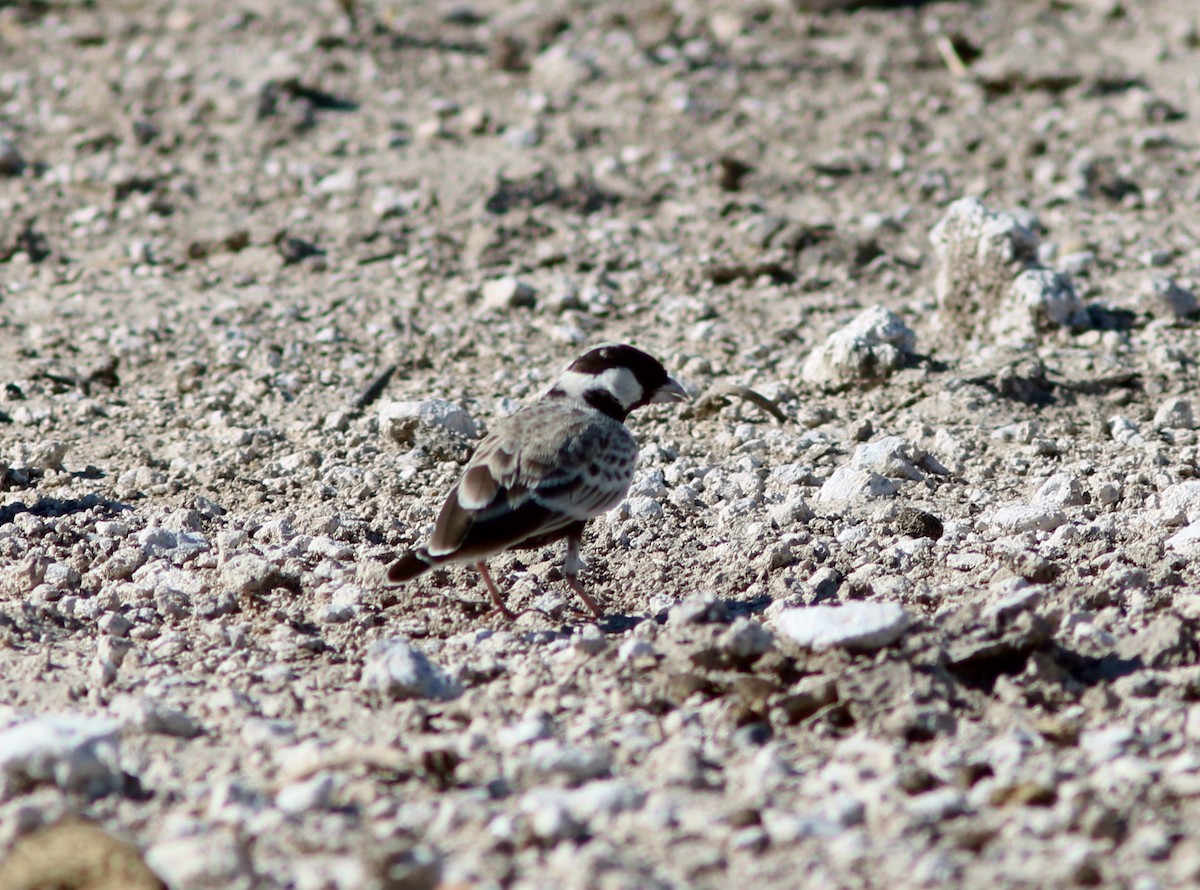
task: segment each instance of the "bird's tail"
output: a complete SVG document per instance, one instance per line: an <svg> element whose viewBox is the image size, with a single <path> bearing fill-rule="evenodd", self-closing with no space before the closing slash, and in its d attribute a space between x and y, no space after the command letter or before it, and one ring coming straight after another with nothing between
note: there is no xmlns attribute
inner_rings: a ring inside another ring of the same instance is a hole
<svg viewBox="0 0 1200 890"><path fill-rule="evenodd" d="M387 581L392 584L400 584L411 580L421 575L433 567L433 562L425 548L410 551L389 567L387 575Z"/></svg>

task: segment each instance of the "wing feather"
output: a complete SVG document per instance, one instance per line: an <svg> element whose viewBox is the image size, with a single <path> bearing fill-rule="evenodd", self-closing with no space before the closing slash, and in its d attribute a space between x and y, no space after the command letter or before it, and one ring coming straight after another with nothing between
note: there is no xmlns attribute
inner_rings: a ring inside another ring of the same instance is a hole
<svg viewBox="0 0 1200 890"><path fill-rule="evenodd" d="M548 536L614 508L624 497L630 484L637 455L636 443L623 425L585 407L564 410L563 406L534 405L501 422L480 446L443 505L427 548L430 556L451 559L495 553L530 539Z"/></svg>

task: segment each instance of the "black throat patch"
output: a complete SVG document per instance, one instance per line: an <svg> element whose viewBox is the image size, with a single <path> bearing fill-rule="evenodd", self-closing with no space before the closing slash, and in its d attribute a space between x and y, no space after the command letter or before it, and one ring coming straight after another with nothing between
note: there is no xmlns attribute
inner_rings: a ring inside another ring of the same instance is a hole
<svg viewBox="0 0 1200 890"><path fill-rule="evenodd" d="M585 404L613 419L623 423L627 417L629 412L609 391L599 388L594 388L584 392L582 399ZM552 399L562 399L569 398L568 393L556 386L546 393L545 398Z"/></svg>
<svg viewBox="0 0 1200 890"><path fill-rule="evenodd" d="M613 395L606 390L600 389L588 389L584 395L584 401L591 407L619 422L624 422L629 412Z"/></svg>

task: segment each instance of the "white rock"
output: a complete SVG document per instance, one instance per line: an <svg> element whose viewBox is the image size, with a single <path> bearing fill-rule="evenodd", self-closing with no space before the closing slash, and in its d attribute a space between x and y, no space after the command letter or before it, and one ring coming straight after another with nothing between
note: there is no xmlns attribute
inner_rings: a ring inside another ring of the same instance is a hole
<svg viewBox="0 0 1200 890"><path fill-rule="evenodd" d="M792 780L797 776L797 771L773 742L764 746L745 763L742 769L735 773L736 778L732 777L746 799L764 801L777 800L783 784Z"/></svg>
<svg viewBox="0 0 1200 890"><path fill-rule="evenodd" d="M645 792L630 783L618 780L592 781L577 789L536 788L526 793L519 804L519 810L527 817L532 832L541 839L559 839L576 835L591 822L610 819L624 812L634 812L642 808L646 799Z"/></svg>
<svg viewBox="0 0 1200 890"><path fill-rule="evenodd" d="M797 494L792 494L781 503L769 504L766 509L770 519L779 529L787 529L796 524L810 520L814 515L805 498Z"/></svg>
<svg viewBox="0 0 1200 890"><path fill-rule="evenodd" d="M991 523L1004 533L1017 533L1027 531L1051 531L1066 523L1067 517L1061 510L1051 504L1036 503L1034 504L1015 504L997 509L991 516Z"/></svg>
<svg viewBox="0 0 1200 890"><path fill-rule="evenodd" d="M810 838L832 838L844 833L845 829L824 817L810 814L802 815L790 811L784 812L773 809L768 809L763 812L763 823L772 844L778 848Z"/></svg>
<svg viewBox="0 0 1200 890"><path fill-rule="evenodd" d="M1166 548L1190 556L1200 556L1200 519L1188 525L1178 532L1167 539L1165 543Z"/></svg>
<svg viewBox="0 0 1200 890"><path fill-rule="evenodd" d="M68 714L45 716L26 720L0 732L0 800L7 799L28 785L51 783L65 791L78 792L97 797L118 790L122 784L122 773L119 762L119 723L110 719Z"/></svg>
<svg viewBox="0 0 1200 890"><path fill-rule="evenodd" d="M559 776L576 783L608 775L612 765L612 758L608 751L597 747L585 748L560 742L556 739L547 739L535 743L530 750L527 765L534 774L544 778Z"/></svg>
<svg viewBox="0 0 1200 890"><path fill-rule="evenodd" d="M423 699L446 700L456 698L462 691L460 686L421 652L405 639L395 638L375 642L368 651L360 682L363 688L391 699Z"/></svg>
<svg viewBox="0 0 1200 890"><path fill-rule="evenodd" d="M915 335L899 316L887 309L878 306L867 309L843 328L834 333L808 356L801 370L802 377L809 382L823 387L835 389L847 387L859 382L881 381L903 365L915 346Z"/></svg>
<svg viewBox="0 0 1200 890"><path fill-rule="evenodd" d="M1095 251L1085 250L1064 255L1058 263L1058 268L1063 272L1069 275L1088 275L1096 265L1097 257ZM1039 251L1039 259L1043 258Z"/></svg>
<svg viewBox="0 0 1200 890"><path fill-rule="evenodd" d="M411 444L422 427L440 427L467 438L475 438L478 434L478 427L470 414L456 404L441 399L428 399L420 401L389 401L382 404L379 410L379 424L382 435L403 444Z"/></svg>
<svg viewBox="0 0 1200 890"><path fill-rule="evenodd" d="M997 617L1008 620L1018 614L1035 609L1044 600L1044 588L1037 586L1023 586L1004 596L1000 599L989 604L984 611L984 615L988 617Z"/></svg>
<svg viewBox="0 0 1200 890"><path fill-rule="evenodd" d="M275 798L275 806L283 812L294 815L327 809L331 806L335 783L334 775L323 770L305 781L289 784L280 789Z"/></svg>
<svg viewBox="0 0 1200 890"><path fill-rule="evenodd" d="M925 477L915 465L925 457L924 453L902 437L890 436L875 441L861 444L856 447L851 459L851 466L874 471L886 477L914 480L919 481Z"/></svg>
<svg viewBox="0 0 1200 890"><path fill-rule="evenodd" d="M357 187L358 178L356 169L352 167L347 167L325 176L316 182L314 190L317 194L331 194L352 191Z"/></svg>
<svg viewBox="0 0 1200 890"><path fill-rule="evenodd" d="M717 648L737 658L747 658L763 654L771 648L774 642L774 635L759 622L746 617L739 617L719 636L716 642Z"/></svg>
<svg viewBox="0 0 1200 890"><path fill-rule="evenodd" d="M889 645L899 639L910 624L910 616L898 603L852 602L839 606L817 606L788 609L775 616L774 623L780 635L804 647L817 651L839 648L862 651L875 650Z"/></svg>
<svg viewBox="0 0 1200 890"><path fill-rule="evenodd" d="M1139 431L1137 424L1122 415L1116 415L1108 419L1107 425L1112 439L1120 444L1132 447L1144 446L1146 441Z"/></svg>
<svg viewBox="0 0 1200 890"><path fill-rule="evenodd" d="M812 467L797 463L786 463L772 467L768 475L767 484L774 487L789 489L795 486L813 484L814 476Z"/></svg>
<svg viewBox="0 0 1200 890"><path fill-rule="evenodd" d="M350 424L354 417L354 412L347 409L338 409L328 413L324 418L323 423L323 427L328 430L343 432L349 428Z"/></svg>
<svg viewBox="0 0 1200 890"><path fill-rule="evenodd" d="M280 876L281 881L294 890L357 890L364 887L379 886L370 864L359 855L310 855L288 860L290 879ZM395 869L389 866L389 879L394 879ZM422 884L413 884L414 888L426 886ZM431 880L427 886L431 887L435 884ZM400 886L408 886L402 882L398 882Z"/></svg>
<svg viewBox="0 0 1200 890"><path fill-rule="evenodd" d="M1111 725L1083 731L1078 742L1079 747L1095 765L1107 764L1129 754L1137 753L1143 747L1133 727L1121 725Z"/></svg>
<svg viewBox="0 0 1200 890"><path fill-rule="evenodd" d="M1169 486L1159 493L1159 498L1162 521L1169 525L1178 525L1200 519L1200 480L1184 480Z"/></svg>
<svg viewBox="0 0 1200 890"><path fill-rule="evenodd" d="M263 591L277 573L276 568L264 558L254 553L239 553L220 566L219 576L221 587L239 596L252 595ZM138 580L138 573L135 573L135 580Z"/></svg>
<svg viewBox="0 0 1200 890"><path fill-rule="evenodd" d="M145 853L146 864L171 888L227 888L231 890L247 890L257 884L246 845L233 829L213 828L202 833L158 842L152 845Z"/></svg>
<svg viewBox="0 0 1200 890"><path fill-rule="evenodd" d="M1173 429L1192 430L1196 429L1196 423L1193 402L1189 399L1176 397L1165 400L1156 411L1153 420L1153 426L1157 429Z"/></svg>
<svg viewBox="0 0 1200 890"><path fill-rule="evenodd" d="M53 562L46 566L43 576L43 583L58 590L73 590L79 587L81 580L81 575L79 571L69 564L60 562Z"/></svg>
<svg viewBox="0 0 1200 890"><path fill-rule="evenodd" d="M864 802L858 795L850 791L835 791L822 802L819 812L829 821L843 828L849 828L863 823L866 811Z"/></svg>
<svg viewBox="0 0 1200 890"><path fill-rule="evenodd" d="M687 739L681 734L667 736L666 740L651 751L644 763L650 774L654 776L657 784L696 789L707 787L706 766L695 742Z"/></svg>
<svg viewBox="0 0 1200 890"><path fill-rule="evenodd" d="M628 497L620 507L620 512L631 518L646 520L655 519L663 516L663 509L660 503L652 497L640 496Z"/></svg>
<svg viewBox="0 0 1200 890"><path fill-rule="evenodd" d="M618 649L618 661L622 663L656 659L659 653L651 642L637 638L631 637L621 643Z"/></svg>
<svg viewBox="0 0 1200 890"><path fill-rule="evenodd" d="M916 825L929 826L942 824L969 811L970 807L966 796L960 789L953 787L943 787L916 796L907 805L908 814Z"/></svg>
<svg viewBox="0 0 1200 890"><path fill-rule="evenodd" d="M586 655L596 655L602 653L607 646L607 640L605 634L597 625L591 623L580 626L572 636L571 641L575 650Z"/></svg>
<svg viewBox="0 0 1200 890"><path fill-rule="evenodd" d="M412 211L421 203L421 190L407 190L384 186L376 190L372 202L372 211L380 220L404 215Z"/></svg>
<svg viewBox="0 0 1200 890"><path fill-rule="evenodd" d="M884 477L873 471L844 466L836 469L820 488L816 498L819 502L828 503L887 497L894 495L899 489L899 483Z"/></svg>
<svg viewBox="0 0 1200 890"><path fill-rule="evenodd" d="M131 641L110 637L105 640L112 641L117 645L98 645L96 655L89 668L90 676L98 685L108 686L116 681L120 665L126 652L133 647Z"/></svg>
<svg viewBox="0 0 1200 890"><path fill-rule="evenodd" d="M121 695L113 699L110 707L114 715L121 723L123 728L137 732L162 734L184 738L192 738L201 734L202 730L186 713L171 707L148 696Z"/></svg>
<svg viewBox="0 0 1200 890"><path fill-rule="evenodd" d="M701 591L690 595L670 608L668 614L668 626L675 627L722 622L726 620L727 610L725 603L712 591Z"/></svg>
<svg viewBox="0 0 1200 890"><path fill-rule="evenodd" d="M484 308L491 310L502 310L514 308L535 306L536 291L532 286L514 277L504 277L486 282L482 288L482 304Z"/></svg>
<svg viewBox="0 0 1200 890"><path fill-rule="evenodd" d="M537 89L562 99L574 93L578 88L594 79L598 76L598 68L592 59L556 42L534 59L531 66L530 77L532 85Z"/></svg>
<svg viewBox="0 0 1200 890"><path fill-rule="evenodd" d="M615 816L623 812L637 811L644 805L647 794L642 789L626 781L615 779L591 781L577 789L570 790L565 793L565 804L572 817L583 823L588 823L598 818Z"/></svg>
<svg viewBox="0 0 1200 890"><path fill-rule="evenodd" d="M251 717L242 722L239 735L243 744L251 749L278 749L294 742L296 734L295 724L285 720Z"/></svg>
<svg viewBox="0 0 1200 890"><path fill-rule="evenodd" d="M966 197L952 203L943 217L931 231L929 236L938 264L935 282L936 297L940 311L965 322L981 310L985 312L1002 300L1014 277L1022 270L1036 262L1038 243L1036 235L1009 214L990 211L978 198Z"/></svg>
<svg viewBox="0 0 1200 890"><path fill-rule="evenodd" d="M133 625L131 621L119 612L106 612L97 623L98 629L107 636L115 638L122 638L127 636Z"/></svg>
<svg viewBox="0 0 1200 890"><path fill-rule="evenodd" d="M320 623L329 624L341 624L351 620L358 614L359 609L358 605L347 603L326 603L317 610L317 619Z"/></svg>
<svg viewBox="0 0 1200 890"><path fill-rule="evenodd" d="M62 469L62 461L68 449L65 443L55 440L46 440L37 442L23 442L15 444L9 464L12 469L43 472Z"/></svg>
<svg viewBox="0 0 1200 890"><path fill-rule="evenodd" d="M152 557L168 557L177 563L209 550L210 546L206 536L196 531L174 531L161 527L152 527L141 531L136 536L136 540L146 554Z"/></svg>
<svg viewBox="0 0 1200 890"><path fill-rule="evenodd" d="M542 841L555 842L578 836L584 828L569 812L564 793L558 789L546 788L535 788L525 794L519 804L519 811L526 817L526 822L532 835Z"/></svg>
<svg viewBox="0 0 1200 890"><path fill-rule="evenodd" d="M1082 487L1076 477L1068 473L1057 473L1046 479L1038 489L1034 497L1034 503L1060 507L1077 505L1084 502Z"/></svg>
<svg viewBox="0 0 1200 890"><path fill-rule="evenodd" d="M498 744L505 749L513 749L553 737L553 730L548 716L543 711L512 724L500 727L495 730L495 737Z"/></svg>
<svg viewBox="0 0 1200 890"><path fill-rule="evenodd" d="M1056 271L1041 269L1030 269L1020 273L1012 283L1005 301L996 308L991 324L992 331L999 337L1021 341L1035 340L1043 329L1058 327L1085 328L1090 327L1090 318L1069 277Z"/></svg>
<svg viewBox="0 0 1200 890"><path fill-rule="evenodd" d="M665 475L662 469L656 467L652 467L636 471L628 492L628 496L640 496L652 498L660 498L667 494ZM646 460L646 452L643 451L642 459Z"/></svg>

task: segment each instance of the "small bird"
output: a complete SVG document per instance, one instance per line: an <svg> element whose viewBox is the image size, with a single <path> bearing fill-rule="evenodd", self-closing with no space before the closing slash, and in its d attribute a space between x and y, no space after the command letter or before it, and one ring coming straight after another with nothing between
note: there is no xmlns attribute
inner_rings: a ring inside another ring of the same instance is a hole
<svg viewBox="0 0 1200 890"><path fill-rule="evenodd" d="M637 442L623 423L630 412L648 404L685 400L690 397L655 358L629 345L608 344L593 348L572 362L554 385L537 400L500 421L479 446L443 504L428 543L407 553L391 566L386 577L391 584L404 583L443 563L473 562L498 612L513 617L487 569L486 560L509 549L537 547L566 538L564 572L567 582L596 618L603 612L579 581L581 536L588 521L620 504L630 487L638 454Z"/></svg>

